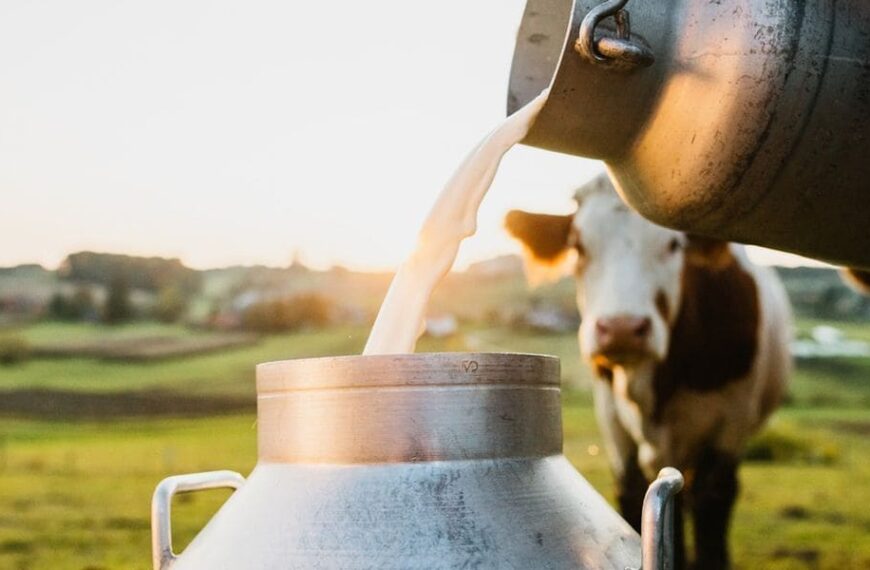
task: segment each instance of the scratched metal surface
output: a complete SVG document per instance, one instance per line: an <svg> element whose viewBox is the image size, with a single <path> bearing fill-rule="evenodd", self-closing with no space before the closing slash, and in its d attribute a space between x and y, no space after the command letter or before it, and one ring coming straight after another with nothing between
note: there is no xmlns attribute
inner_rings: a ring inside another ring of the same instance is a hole
<svg viewBox="0 0 870 570"><path fill-rule="evenodd" d="M545 456L562 452L558 358L528 355L470 353L443 353L424 355L395 355L296 360L258 366L258 428L260 459L270 461L361 463Z"/></svg>
<svg viewBox="0 0 870 570"><path fill-rule="evenodd" d="M640 566L640 538L562 456L558 359L534 355L449 353L390 357L342 357L266 364L258 368L260 460L255 470L171 567L176 569L415 568L623 569Z"/></svg>
<svg viewBox="0 0 870 570"><path fill-rule="evenodd" d="M512 113L553 81L550 98L524 143L552 150L605 160L623 196L645 216L663 225L710 236L791 251L845 265L870 268L870 160L866 151L870 142L870 1L806 2L794 0L732 0L724 3L705 0L629 0L625 7L630 13L632 38L653 50L655 63L626 72L589 62L573 50L581 20L600 0L529 0L518 36L508 96L508 110ZM601 23L599 35L613 35L612 18Z"/></svg>
<svg viewBox="0 0 870 570"><path fill-rule="evenodd" d="M640 567L640 545L638 536L576 472L562 455L534 459L480 460L344 466L316 465L259 464L247 481L184 552L173 569L249 569L307 568L354 569L514 568L521 569L620 569Z"/></svg>

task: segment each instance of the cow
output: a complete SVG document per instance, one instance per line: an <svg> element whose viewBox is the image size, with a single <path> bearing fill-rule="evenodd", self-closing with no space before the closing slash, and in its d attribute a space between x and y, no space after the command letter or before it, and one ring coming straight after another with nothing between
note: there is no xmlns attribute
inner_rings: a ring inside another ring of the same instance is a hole
<svg viewBox="0 0 870 570"><path fill-rule="evenodd" d="M783 398L791 365L789 350L791 315L785 291L772 270L752 265L740 245L688 235L647 221L623 203L605 174L577 191L577 212L563 216L511 211L505 219L507 231L522 243L527 273L533 282L540 274L551 278L573 272L577 282L577 302L582 318L578 336L582 358L593 368L595 411L617 489L617 499L624 518L639 531L645 490L661 468L672 465L682 471L687 483L675 515L677 568L688 567L683 541L683 511L691 517L695 531L694 569L715 570L730 567L727 532L738 489L738 465L747 440L761 427Z"/></svg>

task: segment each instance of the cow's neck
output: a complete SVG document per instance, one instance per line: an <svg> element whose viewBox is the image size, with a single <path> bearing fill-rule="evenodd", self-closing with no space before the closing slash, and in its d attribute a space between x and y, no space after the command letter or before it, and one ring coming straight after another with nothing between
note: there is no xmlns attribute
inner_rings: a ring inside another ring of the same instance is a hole
<svg viewBox="0 0 870 570"><path fill-rule="evenodd" d="M615 398L617 411L620 421L636 441L646 440L651 427L649 421L655 408L654 375L655 363L649 362L630 367L616 366L612 369L612 387Z"/></svg>
<svg viewBox="0 0 870 570"><path fill-rule="evenodd" d="M637 405L641 411L647 413L652 411L655 401L654 386L653 382L655 366L652 362L629 367L623 366L617 366L612 369L612 375L613 389L617 397Z"/></svg>

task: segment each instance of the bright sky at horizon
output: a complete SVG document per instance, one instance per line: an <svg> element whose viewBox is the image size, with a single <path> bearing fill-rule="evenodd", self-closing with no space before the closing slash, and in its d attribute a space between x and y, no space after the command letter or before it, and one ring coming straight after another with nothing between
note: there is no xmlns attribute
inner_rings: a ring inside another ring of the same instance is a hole
<svg viewBox="0 0 870 570"><path fill-rule="evenodd" d="M356 269L392 269L411 248L419 226L440 188L469 149L503 117L510 59L525 0L446 0L435 5L395 0L361 3L195 0L120 2L116 0L44 1L8 0L0 9L0 266L34 261L54 267L70 252L84 250L176 257L197 268L244 264L287 265L295 255L316 268L339 264ZM500 228L504 212L515 207L558 213L570 212L572 190L603 168L596 162L520 146L509 152L480 213L478 235L463 244L459 265L519 249ZM802 264L802 259L757 249L752 256L764 263Z"/></svg>

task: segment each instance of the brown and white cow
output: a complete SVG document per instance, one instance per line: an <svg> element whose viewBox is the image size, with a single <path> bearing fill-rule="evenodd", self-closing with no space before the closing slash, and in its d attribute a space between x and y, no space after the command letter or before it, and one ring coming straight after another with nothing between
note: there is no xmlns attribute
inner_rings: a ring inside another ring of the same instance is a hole
<svg viewBox="0 0 870 570"><path fill-rule="evenodd" d="M710 570L729 567L726 533L738 489L737 468L744 446L780 402L790 370L790 313L785 292L773 271L750 264L741 246L695 238L648 222L622 203L605 174L579 190L576 214L557 216L511 211L505 220L509 232L523 243L530 278L542 270L552 276L554 268L573 269L577 280L577 300L582 319L579 334L581 353L596 373L594 392L596 413L617 483L619 505L626 519L639 530L642 502L647 485L662 467L673 466L683 471L687 482L683 500L695 523L695 567ZM685 566L682 541L682 509L678 509L677 524L679 567Z"/></svg>

